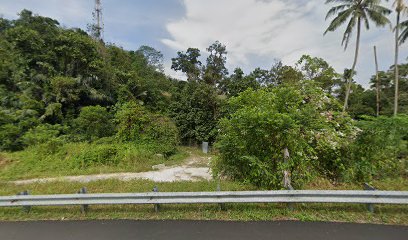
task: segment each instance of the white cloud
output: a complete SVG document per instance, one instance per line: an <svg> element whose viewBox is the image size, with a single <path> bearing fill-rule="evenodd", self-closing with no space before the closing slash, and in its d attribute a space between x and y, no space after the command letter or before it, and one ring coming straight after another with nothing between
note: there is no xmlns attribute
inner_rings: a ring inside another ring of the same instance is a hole
<svg viewBox="0 0 408 240"><path fill-rule="evenodd" d="M135 3L130 0L122 0L120 5L115 0L103 1L106 28L105 37L107 41L116 43L130 49L135 49L142 44L154 44L161 34L156 30L165 24L169 37L161 39L167 56L174 57L176 51L182 51L190 47L197 47L203 51L212 43L217 40L227 45L228 55L228 65L229 69L239 66L246 70L252 69L259 66L268 68L277 58L283 60L285 64L292 64L304 54L308 54L324 58L340 72L351 66L354 52L354 38L345 53L340 44L344 27L323 37L323 32L330 22L323 20L329 7L319 0L180 0L185 7L184 16L176 16L179 12L172 13L174 21L163 23L161 18L163 9L162 4L157 0L157 9L148 12L140 10L146 2ZM0 14L7 18L17 18L16 14L25 8L41 15L57 19L63 26L86 28L86 24L92 22L93 0L0 0ZM377 44L381 70L386 70L393 62L393 35L389 28L378 29L373 25L369 32L363 31L363 35L359 60L357 67L358 75L358 82L366 86L370 77L374 72L373 53L372 46ZM170 69L170 59L166 59L166 73L176 77L181 76ZM408 56L407 43L401 49L401 60ZM134 32L147 22L152 24L151 28L146 27L140 32ZM395 15L389 17L394 19Z"/></svg>
<svg viewBox="0 0 408 240"><path fill-rule="evenodd" d="M62 25L66 25L69 27L85 27L87 23L91 22L92 18L91 14L93 7L93 1L81 0L15 0L11 1L5 0L1 0L0 7L0 14L7 18L16 18L18 13L23 9L27 9L31 11L36 14L49 17L58 20Z"/></svg>
<svg viewBox="0 0 408 240"><path fill-rule="evenodd" d="M329 7L320 0L302 0L296 1L274 0L184 0L186 15L181 19L167 23L167 29L172 38L162 39L162 43L175 50L184 50L190 47L196 47L203 50L213 42L217 40L227 45L229 67L241 66L247 69L266 64L262 62L251 62L249 58L254 55L260 59L267 59L271 64L277 57L287 64L292 64L304 54L308 54L324 58L340 72L345 68L351 68L354 52L354 38L345 52L340 44L344 28L340 29L323 37L323 33L329 22L324 20L325 15ZM373 26L371 31L363 33L359 63L357 67L358 75L358 82L366 86L373 72L372 47L375 43L379 49L380 60L384 69L388 68L392 63L393 36L389 29L378 30ZM405 58L408 52L404 49L402 54Z"/></svg>

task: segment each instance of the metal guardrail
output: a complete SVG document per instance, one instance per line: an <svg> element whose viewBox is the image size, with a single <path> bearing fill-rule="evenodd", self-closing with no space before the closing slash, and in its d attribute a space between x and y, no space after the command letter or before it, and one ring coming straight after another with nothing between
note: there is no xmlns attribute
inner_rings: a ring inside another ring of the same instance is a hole
<svg viewBox="0 0 408 240"><path fill-rule="evenodd" d="M95 194L85 194L86 190L79 194L41 195L30 195L4 196L0 197L0 207L54 206L77 205L104 205L127 204L191 204L234 203L338 203L371 204L408 204L408 191L343 191L301 190L283 190L281 191L255 191L217 192L160 192L138 193L117 193Z"/></svg>

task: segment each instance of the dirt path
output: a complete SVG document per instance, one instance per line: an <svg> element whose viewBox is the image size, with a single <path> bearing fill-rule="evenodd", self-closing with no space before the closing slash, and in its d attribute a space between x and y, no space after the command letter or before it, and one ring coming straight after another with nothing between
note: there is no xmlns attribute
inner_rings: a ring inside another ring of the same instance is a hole
<svg viewBox="0 0 408 240"><path fill-rule="evenodd" d="M207 180L212 180L210 168L208 166L209 158L204 157L190 156L183 165L169 167L162 164L153 167L154 171L135 173L122 173L100 174L92 175L70 176L51 178L38 178L34 179L13 181L12 183L19 185L37 183L44 183L60 181L77 182L85 183L93 181L113 179L127 181L138 179L144 179L156 182L192 181Z"/></svg>

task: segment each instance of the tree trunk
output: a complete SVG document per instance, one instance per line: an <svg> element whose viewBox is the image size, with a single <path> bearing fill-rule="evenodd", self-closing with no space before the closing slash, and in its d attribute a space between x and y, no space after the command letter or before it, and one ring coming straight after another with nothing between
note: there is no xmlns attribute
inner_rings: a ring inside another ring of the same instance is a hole
<svg viewBox="0 0 408 240"><path fill-rule="evenodd" d="M399 42L398 40L399 36L400 16L400 11L398 11L397 14L397 22L395 32L395 62L394 66L395 72L395 83L394 81L395 86L394 111L394 116L397 116L398 112L398 108L399 88L399 71L398 64L399 46Z"/></svg>
<svg viewBox="0 0 408 240"><path fill-rule="evenodd" d="M291 183L290 172L288 170L284 170L283 172L284 176L283 182L284 188L289 189L291 189ZM286 147L284 150L283 154L284 156L284 163L286 164L288 161L289 157L290 157L288 148Z"/></svg>
<svg viewBox="0 0 408 240"><path fill-rule="evenodd" d="M359 48L360 43L361 25L361 19L359 16L358 20L356 45L355 54L353 65L351 69L351 73L347 80L347 84L346 91L345 99L343 108L343 112L346 112L348 105L349 98L351 87L352 81L358 58Z"/></svg>
<svg viewBox="0 0 408 240"><path fill-rule="evenodd" d="M377 49L375 45L374 47L374 55L375 59L376 75L376 116L378 117L380 114L380 82L379 75L377 53Z"/></svg>

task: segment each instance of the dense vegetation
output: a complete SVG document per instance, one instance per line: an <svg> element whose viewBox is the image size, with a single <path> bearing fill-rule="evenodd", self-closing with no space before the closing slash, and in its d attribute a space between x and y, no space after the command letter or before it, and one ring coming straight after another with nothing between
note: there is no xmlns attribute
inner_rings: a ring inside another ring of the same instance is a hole
<svg viewBox="0 0 408 240"><path fill-rule="evenodd" d="M44 171L54 166L59 170L65 164L46 164L58 158L66 161L65 168L86 172L91 167L114 165L133 171L143 155L149 158L169 158L176 153L178 144L196 145L203 141L214 142L220 157L214 162L215 172L234 179L269 188L283 187L282 179L289 176L294 186L300 187L315 177L323 177L335 181L367 181L377 178L407 175L407 163L408 115L408 63L399 65L400 115L393 118L394 86L395 68L379 73L381 84L377 92L377 79L373 76L371 89L366 89L354 82L346 69L345 76L338 73L323 59L305 55L292 67L276 61L270 69L255 69L247 75L238 67L230 74L226 68L227 47L218 41L207 48L208 56L204 62L199 49L191 48L177 54L172 60L172 69L186 74L187 81L172 79L163 73L162 54L151 47L143 46L135 51L128 51L114 45L95 40L81 29L66 29L50 18L35 15L24 9L17 20L0 19L0 150L19 157L19 164L30 162L29 168L40 168ZM342 111L340 102L344 100L348 86L350 90L348 113ZM381 92L380 117L376 117L376 93ZM5 166L0 155L0 170ZM17 170L11 166L8 175Z"/></svg>

